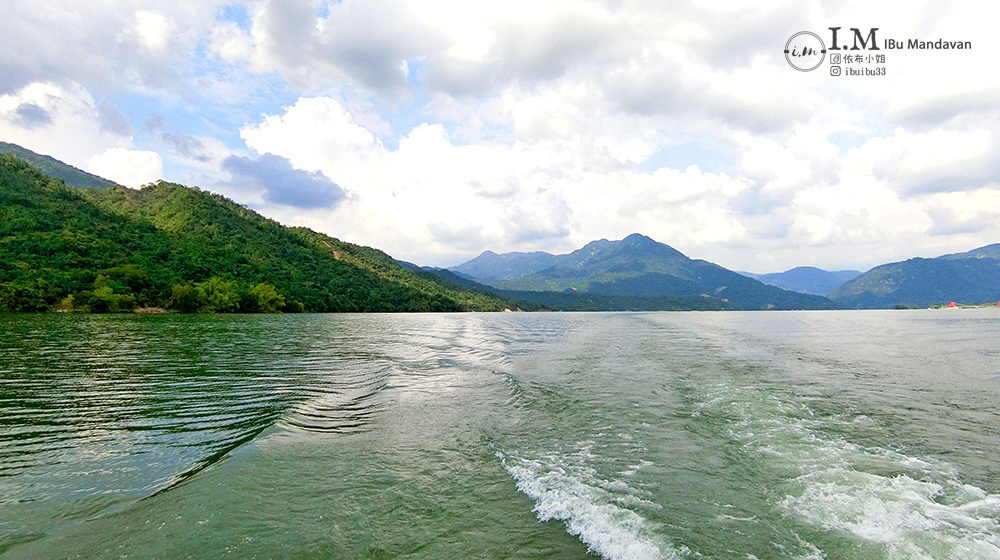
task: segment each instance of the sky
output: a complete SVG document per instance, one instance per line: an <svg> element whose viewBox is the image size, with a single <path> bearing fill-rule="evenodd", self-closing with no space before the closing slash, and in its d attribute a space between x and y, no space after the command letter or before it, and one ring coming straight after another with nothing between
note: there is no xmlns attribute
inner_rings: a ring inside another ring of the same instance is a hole
<svg viewBox="0 0 1000 560"><path fill-rule="evenodd" d="M1000 5L992 2L900 2L584 0L480 2L441 0L257 0L245 2L114 0L6 2L0 0L0 138L134 188L162 179L217 192L284 224L308 227L345 241L379 248L398 259L431 266L455 266L487 250L568 252L596 239L619 239L636 232L727 268L762 273L802 266L865 270L881 263L964 251L1000 241L1000 39L994 29ZM829 49L814 71L795 57L807 31L832 48L832 27L838 27L839 46L857 45L853 27L864 41L857 51ZM971 43L971 49L905 49L910 40ZM889 39L905 48L885 48Z"/></svg>

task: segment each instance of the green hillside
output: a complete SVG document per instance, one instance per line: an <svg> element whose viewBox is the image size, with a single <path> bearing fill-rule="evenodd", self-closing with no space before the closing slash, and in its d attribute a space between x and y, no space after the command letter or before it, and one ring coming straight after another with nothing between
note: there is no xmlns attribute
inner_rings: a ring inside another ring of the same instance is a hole
<svg viewBox="0 0 1000 560"><path fill-rule="evenodd" d="M101 189L113 187L116 183L83 171L46 155L41 155L17 145L4 142L0 142L0 154L10 154L26 161L46 175L61 180L67 185L80 188L90 188Z"/></svg>
<svg viewBox="0 0 1000 560"><path fill-rule="evenodd" d="M978 304L1000 301L1000 259L989 257L997 251L998 246L992 245L964 253L944 256L932 259L917 258L878 266L833 291L829 297L849 308L882 308L943 305L953 301L966 304Z"/></svg>
<svg viewBox="0 0 1000 560"><path fill-rule="evenodd" d="M449 287L405 269L380 251L347 243L303 228L287 228L223 197L194 188L163 182L136 191L116 185L100 190L78 190L45 175L21 159L0 154L0 311L37 311L58 308L98 311L122 311L148 306L207 312L267 311L427 311L502 310L517 304L490 294Z"/></svg>

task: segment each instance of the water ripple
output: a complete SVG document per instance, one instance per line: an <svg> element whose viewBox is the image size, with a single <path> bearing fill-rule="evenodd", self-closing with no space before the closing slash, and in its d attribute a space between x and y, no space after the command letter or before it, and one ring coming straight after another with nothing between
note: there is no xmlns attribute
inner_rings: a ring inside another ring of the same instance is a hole
<svg viewBox="0 0 1000 560"><path fill-rule="evenodd" d="M294 324L275 317L243 317L238 323L228 318L175 316L170 318L3 316L0 346L0 499L0 505L30 502L62 496L96 495L112 490L141 497L171 486L215 462L270 427L299 404L322 394L339 395L340 390L328 382L340 373L331 367L331 351L319 357L302 343ZM355 379L338 380L346 388L366 385ZM358 416L358 411L348 409L345 415ZM330 402L332 415L338 402Z"/></svg>

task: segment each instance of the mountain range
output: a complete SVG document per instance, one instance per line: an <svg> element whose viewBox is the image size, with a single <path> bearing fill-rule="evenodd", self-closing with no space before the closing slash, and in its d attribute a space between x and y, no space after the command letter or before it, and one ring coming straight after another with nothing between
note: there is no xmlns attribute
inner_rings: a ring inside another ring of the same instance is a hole
<svg viewBox="0 0 1000 560"><path fill-rule="evenodd" d="M809 266L801 266L779 273L756 274L747 272L738 272L767 284L793 291L825 296L844 283L861 275L862 272L854 270L829 271Z"/></svg>
<svg viewBox="0 0 1000 560"><path fill-rule="evenodd" d="M428 269L395 260L379 250L352 244L303 228L286 227L224 197L194 188L161 181L139 190L129 189L20 147L0 141L0 200L0 311L63 310L116 311L151 305L189 311L442 311L522 309L583 310L670 310L883 308L940 305L952 302L978 304L1000 300L1000 243L931 259L917 258L878 266L865 273L799 267L780 273L760 275L734 272L708 261L692 259L667 245L636 233L618 241L598 240L568 254L487 252L450 270Z"/></svg>
<svg viewBox="0 0 1000 560"><path fill-rule="evenodd" d="M713 299L743 309L833 309L838 305L823 297L793 292L765 284L704 260L691 259L672 247L640 234L632 234L619 241L600 240L592 242L573 252L561 255L542 253L510 253L502 255L487 251L474 259L450 269L454 272L507 293L515 292L522 298L526 292L574 292L600 296L665 297L689 297Z"/></svg>
<svg viewBox="0 0 1000 560"><path fill-rule="evenodd" d="M992 244L962 253L947 254L933 259L917 258L881 265L864 273L848 270L831 272L812 267L797 267L782 273L762 274L736 273L705 261L690 259L674 249L635 233L620 241L595 241L565 256L537 252L497 254L489 251L450 270L468 279L484 283L510 296L569 290L593 295L689 296L694 294L722 300L741 309L787 309L846 308L869 309L947 305L951 302L974 305L1000 302L1000 244ZM789 297L786 291L828 296L817 300L806 300ZM734 274L761 281L750 283L733 279ZM541 296L528 296L531 301L545 301ZM769 284L766 288L779 291L764 291L760 283Z"/></svg>

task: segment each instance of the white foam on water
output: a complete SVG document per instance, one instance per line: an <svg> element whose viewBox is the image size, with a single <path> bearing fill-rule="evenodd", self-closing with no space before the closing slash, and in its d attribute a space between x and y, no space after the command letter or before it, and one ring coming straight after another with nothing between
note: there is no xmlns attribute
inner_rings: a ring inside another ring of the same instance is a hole
<svg viewBox="0 0 1000 560"><path fill-rule="evenodd" d="M733 420L730 435L748 453L757 455L763 463L791 474L788 495L777 505L799 520L825 530L846 532L866 541L884 546L888 559L1000 559L1000 495L992 495L978 487L963 483L954 467L943 462L917 458L889 449L852 443L829 431L842 431L858 419L849 416L818 418L801 403L789 403L753 388L728 387L721 390L726 398L710 395L712 406L720 406Z"/></svg>
<svg viewBox="0 0 1000 560"><path fill-rule="evenodd" d="M891 558L927 558L1000 559L1000 496L987 494L981 489L951 480L944 485L903 475L890 477L844 468L836 467L800 476L796 481L802 484L802 495L786 497L780 504L802 520L825 529L849 532L868 541L885 545Z"/></svg>
<svg viewBox="0 0 1000 560"><path fill-rule="evenodd" d="M540 521L559 520L565 522L568 533L578 537L591 551L608 560L666 560L679 558L688 553L686 549L676 550L653 535L647 520L628 507L660 507L639 497L640 493L619 480L608 481L600 478L594 469L586 465L586 458L593 458L588 447L584 447L571 455L548 454L534 459L527 459L498 452L497 455L505 469L517 483L517 489L535 501L534 511Z"/></svg>

